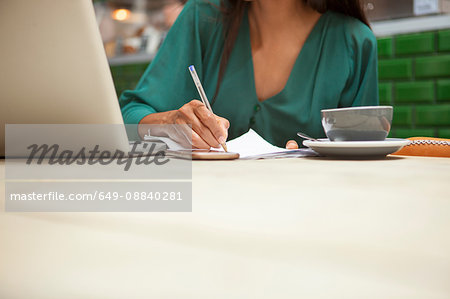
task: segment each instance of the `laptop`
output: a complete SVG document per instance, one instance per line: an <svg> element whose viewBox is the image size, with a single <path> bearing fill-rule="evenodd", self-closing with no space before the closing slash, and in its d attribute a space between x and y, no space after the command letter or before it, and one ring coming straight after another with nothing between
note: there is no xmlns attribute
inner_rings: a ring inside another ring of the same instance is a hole
<svg viewBox="0 0 450 299"><path fill-rule="evenodd" d="M130 147L113 82L95 16L92 0L0 0L0 36L2 40L0 50L0 156L5 156L5 124L115 124L122 128L113 132L105 138L90 138L86 143L99 143L103 149L128 151Z"/></svg>

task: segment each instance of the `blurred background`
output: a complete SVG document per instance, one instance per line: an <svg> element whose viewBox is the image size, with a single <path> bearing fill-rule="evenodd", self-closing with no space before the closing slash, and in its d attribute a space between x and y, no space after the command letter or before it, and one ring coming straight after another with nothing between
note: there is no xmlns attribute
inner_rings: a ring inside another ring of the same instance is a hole
<svg viewBox="0 0 450 299"><path fill-rule="evenodd" d="M422 136L450 138L450 0L363 0L364 7L378 41L380 105L394 105L394 119L390 137L405 138L415 136ZM106 53L108 57L118 96L126 89L134 89L139 79L157 52L168 31L182 10L186 0L93 0L96 14Z"/></svg>
<svg viewBox="0 0 450 299"><path fill-rule="evenodd" d="M167 32L175 21L182 9L186 0L105 0L103 1L94 1L94 5L97 19L107 55L113 63L118 64L129 61L134 62L140 58L150 60L155 54L162 42Z"/></svg>

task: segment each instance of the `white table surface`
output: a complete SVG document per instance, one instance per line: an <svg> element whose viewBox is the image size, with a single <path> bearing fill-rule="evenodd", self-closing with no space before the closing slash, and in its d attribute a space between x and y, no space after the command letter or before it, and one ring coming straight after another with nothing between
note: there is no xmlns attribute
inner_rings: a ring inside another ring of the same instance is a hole
<svg viewBox="0 0 450 299"><path fill-rule="evenodd" d="M450 298L450 159L415 157L391 157L385 160L371 161L338 161L321 158L211 162L199 161L193 163L193 213L4 213L4 161L0 162L2 181L0 185L0 298L421 298Z"/></svg>

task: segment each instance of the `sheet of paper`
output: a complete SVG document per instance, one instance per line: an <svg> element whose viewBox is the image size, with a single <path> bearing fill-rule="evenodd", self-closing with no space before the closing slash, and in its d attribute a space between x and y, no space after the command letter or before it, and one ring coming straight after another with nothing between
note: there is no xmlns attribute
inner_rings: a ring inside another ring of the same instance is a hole
<svg viewBox="0 0 450 299"><path fill-rule="evenodd" d="M227 141L227 145L228 151L233 152L239 153L241 158L243 158L258 155L269 154L277 152L283 152L287 150L285 149L274 146L265 140L253 130L251 128L248 132L232 140Z"/></svg>
<svg viewBox="0 0 450 299"><path fill-rule="evenodd" d="M309 149L287 150L287 149L274 146L268 142L254 131L251 128L248 132L234 139L227 142L228 151L233 152L239 153L241 159L258 159L281 158L294 157L313 156L318 155L313 151Z"/></svg>

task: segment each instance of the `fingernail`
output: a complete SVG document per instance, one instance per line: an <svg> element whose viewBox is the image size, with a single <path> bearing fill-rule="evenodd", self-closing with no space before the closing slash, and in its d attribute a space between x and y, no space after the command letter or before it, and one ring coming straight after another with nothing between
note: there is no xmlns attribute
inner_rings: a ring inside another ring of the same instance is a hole
<svg viewBox="0 0 450 299"><path fill-rule="evenodd" d="M218 140L220 144L225 143L226 139L226 138L222 136L221 137L220 136Z"/></svg>

